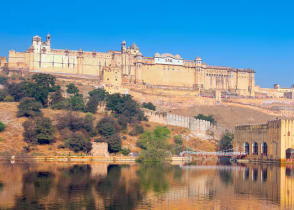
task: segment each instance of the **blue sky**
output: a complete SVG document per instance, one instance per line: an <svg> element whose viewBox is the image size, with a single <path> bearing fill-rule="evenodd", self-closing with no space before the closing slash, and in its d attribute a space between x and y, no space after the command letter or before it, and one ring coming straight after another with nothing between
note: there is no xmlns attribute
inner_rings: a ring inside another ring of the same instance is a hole
<svg viewBox="0 0 294 210"><path fill-rule="evenodd" d="M186 59L193 59L197 56L201 56L206 63L213 65L231 66L241 68L253 68L256 72L256 84L265 87L271 87L275 83L279 83L284 88L294 83L294 1L248 0L218 0L170 1L150 0L146 1L108 0L103 1L97 0L50 0L45 1L27 0L19 0L9 1L1 1L0 24L0 56L7 56L9 49L20 51L26 50L30 45L32 36L37 34L45 38L46 34L50 31L53 48L60 48L105 51L112 49L119 49L121 40L126 40L128 44L134 42L138 45L145 56L152 56L155 52L179 54Z"/></svg>

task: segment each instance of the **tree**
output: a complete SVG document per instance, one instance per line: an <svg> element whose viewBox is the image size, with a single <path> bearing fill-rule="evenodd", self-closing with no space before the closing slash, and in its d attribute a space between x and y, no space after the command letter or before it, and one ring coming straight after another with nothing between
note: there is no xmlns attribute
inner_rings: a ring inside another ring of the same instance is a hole
<svg viewBox="0 0 294 210"><path fill-rule="evenodd" d="M35 122L32 120L28 120L23 123L24 131L23 135L24 139L25 142L35 144L37 141L35 137Z"/></svg>
<svg viewBox="0 0 294 210"><path fill-rule="evenodd" d="M27 98L23 98L18 106L18 111L17 116L20 117L24 116L25 117L30 117L41 116L42 114L41 109L42 105L33 98L29 98L25 97Z"/></svg>
<svg viewBox="0 0 294 210"><path fill-rule="evenodd" d="M3 76L0 76L0 84L2 85L6 85L7 83L7 79L8 81L7 77Z"/></svg>
<svg viewBox="0 0 294 210"><path fill-rule="evenodd" d="M26 97L30 97L35 98L35 100L41 103L43 104L41 105L47 106L48 102L48 98L49 92L48 88L43 87L36 83L27 81L28 82L24 82L23 87L25 91L25 95Z"/></svg>
<svg viewBox="0 0 294 210"><path fill-rule="evenodd" d="M73 133L70 138L69 138L65 140L65 144L67 147L75 152L81 152L79 151L85 152L87 153L91 151L92 147L92 145L90 141L84 136L80 133Z"/></svg>
<svg viewBox="0 0 294 210"><path fill-rule="evenodd" d="M22 83L14 83L8 84L7 88L9 95L13 96L15 101L20 101L24 96L25 98L25 95L24 82L20 82Z"/></svg>
<svg viewBox="0 0 294 210"><path fill-rule="evenodd" d="M55 141L55 130L51 120L48 118L43 117L39 117L32 120L28 120L23 123L24 131L23 135L24 139L27 143L36 144L49 144Z"/></svg>
<svg viewBox="0 0 294 210"><path fill-rule="evenodd" d="M50 97L50 105L53 106L60 103L64 101L65 99L62 95L62 91L60 87L61 86L57 86L56 90L55 91Z"/></svg>
<svg viewBox="0 0 294 210"><path fill-rule="evenodd" d="M230 131L225 131L225 132L221 139L218 143L218 147L220 151L224 151L229 152L233 150L233 147L232 142L234 138L234 137L233 133L229 132Z"/></svg>
<svg viewBox="0 0 294 210"><path fill-rule="evenodd" d="M76 111L85 111L85 106L84 101L82 95L73 95L75 96L70 96L69 101L69 106L71 110Z"/></svg>
<svg viewBox="0 0 294 210"><path fill-rule="evenodd" d="M148 109L155 111L156 110L156 106L154 105L150 102L147 103L143 102L142 107Z"/></svg>
<svg viewBox="0 0 294 210"><path fill-rule="evenodd" d="M32 76L32 80L40 87L45 88L43 89L47 89L48 92L53 92L55 91L55 87L56 77L52 75L48 74L41 73L37 73Z"/></svg>
<svg viewBox="0 0 294 210"><path fill-rule="evenodd" d="M144 129L142 125L135 125L133 129L129 134L129 135L134 136L136 136L140 134L144 133Z"/></svg>
<svg viewBox="0 0 294 210"><path fill-rule="evenodd" d="M118 128L117 124L114 119L113 119L109 117L103 117L97 124L96 129L101 136L106 138L116 134L118 132Z"/></svg>
<svg viewBox="0 0 294 210"><path fill-rule="evenodd" d="M4 131L6 126L5 125L4 123L0 121L0 132Z"/></svg>
<svg viewBox="0 0 294 210"><path fill-rule="evenodd" d="M107 144L108 142L108 151L111 153L116 153L120 151L121 149L121 140L120 136L116 135L111 135L113 136L108 136L106 139Z"/></svg>
<svg viewBox="0 0 294 210"><path fill-rule="evenodd" d="M180 145L184 144L183 143L182 136L180 135L176 135L175 137L174 135L174 140L175 144Z"/></svg>
<svg viewBox="0 0 294 210"><path fill-rule="evenodd" d="M55 141L55 130L53 124L52 126L52 121L48 118L44 117L40 117L35 120L35 137L38 143L41 144L49 144Z"/></svg>
<svg viewBox="0 0 294 210"><path fill-rule="evenodd" d="M0 101L4 101L5 98L8 94L6 90L1 89L0 92Z"/></svg>
<svg viewBox="0 0 294 210"><path fill-rule="evenodd" d="M95 114L97 111L97 109L99 102L96 98L92 97L90 97L90 98L86 105L86 112L89 112Z"/></svg>
<svg viewBox="0 0 294 210"><path fill-rule="evenodd" d="M93 90L88 93L90 97L88 103L87 101L86 110L88 112L90 112L94 114L97 112L97 108L100 102L104 101L108 94L105 90L101 88L98 88Z"/></svg>
<svg viewBox="0 0 294 210"><path fill-rule="evenodd" d="M193 118L198 119L208 121L213 125L216 125L216 121L212 115L208 115L208 116L201 114L199 114Z"/></svg>
<svg viewBox="0 0 294 210"><path fill-rule="evenodd" d="M76 84L71 83L67 85L67 93L69 94L78 95L79 93L79 89L74 85Z"/></svg>
<svg viewBox="0 0 294 210"><path fill-rule="evenodd" d="M134 101L130 95L122 95L118 93L114 93L116 94L109 95L107 98L106 103L106 107L107 109L112 111L116 116L124 115L128 119L129 123L133 123L137 121L141 121L146 119L144 115L144 113L140 108L136 101Z"/></svg>
<svg viewBox="0 0 294 210"><path fill-rule="evenodd" d="M108 94L105 90L101 88L96 88L98 89L95 89L91 91L88 93L90 97L92 97L98 99L98 101L104 101L105 99L108 95Z"/></svg>
<svg viewBox="0 0 294 210"><path fill-rule="evenodd" d="M170 132L168 128L159 126L152 131L145 131L140 138L137 145L138 145L143 149L139 157L139 161L161 162L165 160L168 156L169 155L168 150L168 144L167 140L170 136Z"/></svg>
<svg viewBox="0 0 294 210"><path fill-rule="evenodd" d="M57 127L60 131L61 130L65 128L69 128L72 131L77 131L83 128L84 124L84 122L83 118L82 118L77 115L72 113L73 112L68 112L67 114L61 115L57 117Z"/></svg>

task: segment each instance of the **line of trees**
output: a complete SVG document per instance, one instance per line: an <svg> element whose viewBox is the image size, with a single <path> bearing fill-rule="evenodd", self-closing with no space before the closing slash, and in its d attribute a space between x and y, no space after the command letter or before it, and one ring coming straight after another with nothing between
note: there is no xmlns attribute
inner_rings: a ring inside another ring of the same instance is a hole
<svg viewBox="0 0 294 210"><path fill-rule="evenodd" d="M23 124L24 129L23 138L30 146L38 144L51 144L56 142L57 133L61 136L62 142L58 148L68 148L76 152L84 152L89 153L92 147L91 139L95 138L99 142L107 142L109 146L109 152L114 153L122 151L127 154L130 150L123 149L120 131L126 131L130 124L132 128L128 135L135 136L141 135L140 141L148 136L153 136L150 140L153 142L162 142L162 146L170 134L167 128L158 128L153 131L154 135L149 131L145 131L140 121L146 121L147 119L140 107L156 110L156 108L151 102L140 105L129 95L125 95L117 93L113 94L107 93L104 89L98 88L89 92L86 101L79 89L75 84L71 83L66 86L67 97L63 97L63 92L60 86L56 84L56 79L53 75L40 73L33 75L30 79L25 79L18 83L10 82L6 79L0 78L0 82L5 87L0 92L0 101L14 101L19 102L17 116L29 118ZM68 112L57 117L57 123L53 124L52 120L43 116L42 108L49 108L63 110L67 110ZM102 103L105 104L106 108L111 114L96 122L94 115L97 111L97 107ZM84 117L80 117L80 115L73 112L84 112L88 113ZM153 149L160 150L158 154L161 154L161 150L165 149L155 145ZM150 156L148 152L143 152L143 156L153 157L154 153ZM146 143L146 149L152 149Z"/></svg>

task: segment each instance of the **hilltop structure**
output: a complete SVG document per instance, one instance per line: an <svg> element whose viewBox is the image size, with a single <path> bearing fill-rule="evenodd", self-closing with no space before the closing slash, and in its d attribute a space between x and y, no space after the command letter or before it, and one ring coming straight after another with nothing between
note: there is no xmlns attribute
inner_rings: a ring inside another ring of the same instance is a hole
<svg viewBox="0 0 294 210"><path fill-rule="evenodd" d="M294 120L284 119L278 119L269 121L265 124L255 125L246 125L236 126L235 130L234 139L234 149L240 152L244 152L248 155L247 158L252 160L268 160L285 161L290 159L294 160Z"/></svg>
<svg viewBox="0 0 294 210"><path fill-rule="evenodd" d="M163 54L155 53L153 57L146 57L142 55L138 46L135 43L128 47L125 41L122 42L120 51L111 50L107 52L87 52L80 50L55 49L51 48L51 36L48 34L44 43L40 36L34 36L31 45L27 51L23 52L9 51L8 64L8 70L17 70L25 72L39 72L69 75L76 75L92 77L96 78L100 81L108 84L124 85L122 84L141 85L148 87L169 88L176 89L199 90L219 90L228 91L239 95L254 96L255 80L255 72L250 69L240 69L228 67L212 66L203 63L199 56L194 60L185 60L179 55L174 55L166 53Z"/></svg>

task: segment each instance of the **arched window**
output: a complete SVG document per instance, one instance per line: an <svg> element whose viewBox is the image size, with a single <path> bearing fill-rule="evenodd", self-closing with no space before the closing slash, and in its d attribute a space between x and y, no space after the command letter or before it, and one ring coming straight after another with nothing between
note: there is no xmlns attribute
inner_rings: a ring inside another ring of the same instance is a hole
<svg viewBox="0 0 294 210"><path fill-rule="evenodd" d="M267 180L267 168L265 168L261 170L262 175L261 178L263 182L266 182Z"/></svg>
<svg viewBox="0 0 294 210"><path fill-rule="evenodd" d="M258 145L255 141L252 145L252 150L254 155L258 155Z"/></svg>
<svg viewBox="0 0 294 210"><path fill-rule="evenodd" d="M258 169L257 168L253 168L252 173L252 179L253 181L257 181L258 177Z"/></svg>
<svg viewBox="0 0 294 210"><path fill-rule="evenodd" d="M249 144L247 141L244 145L244 150L246 154L249 154L250 153L250 149Z"/></svg>
<svg viewBox="0 0 294 210"><path fill-rule="evenodd" d="M293 159L294 157L294 149L290 148L289 147L286 151L286 159Z"/></svg>
<svg viewBox="0 0 294 210"><path fill-rule="evenodd" d="M265 141L262 145L262 155L268 156L267 155L268 151L268 147L266 142Z"/></svg>

